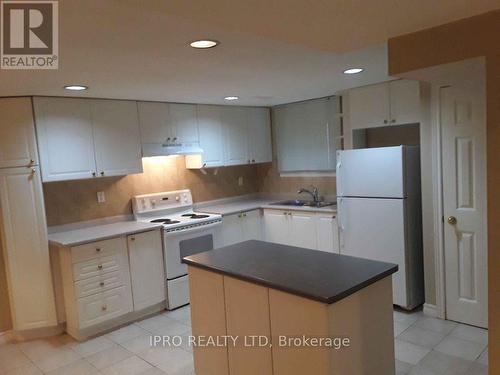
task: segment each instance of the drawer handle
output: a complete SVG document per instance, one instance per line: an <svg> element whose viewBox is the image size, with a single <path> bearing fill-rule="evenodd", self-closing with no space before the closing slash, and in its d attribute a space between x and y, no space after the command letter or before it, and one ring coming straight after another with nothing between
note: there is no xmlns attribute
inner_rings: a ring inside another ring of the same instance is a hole
<svg viewBox="0 0 500 375"><path fill-rule="evenodd" d="M101 250L101 248L96 248L96 252L100 252Z"/></svg>
<svg viewBox="0 0 500 375"><path fill-rule="evenodd" d="M135 241L135 237L131 237L131 239L130 237L131 241Z"/></svg>
<svg viewBox="0 0 500 375"><path fill-rule="evenodd" d="M98 265L97 269L98 268L100 270L102 270L103 266L102 265Z"/></svg>
<svg viewBox="0 0 500 375"><path fill-rule="evenodd" d="M102 287L106 284L104 282L100 282L100 286Z"/></svg>
<svg viewBox="0 0 500 375"><path fill-rule="evenodd" d="M102 311L106 311L107 310L107 306L105 305L102 306Z"/></svg>

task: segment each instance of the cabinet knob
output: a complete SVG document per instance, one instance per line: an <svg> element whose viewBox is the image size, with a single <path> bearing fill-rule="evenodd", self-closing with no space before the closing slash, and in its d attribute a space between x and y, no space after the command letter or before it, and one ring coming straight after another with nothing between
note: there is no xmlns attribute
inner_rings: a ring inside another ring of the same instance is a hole
<svg viewBox="0 0 500 375"><path fill-rule="evenodd" d="M104 171L101 171L100 175L101 173L101 176L104 176L105 172L104 174Z"/></svg>
<svg viewBox="0 0 500 375"><path fill-rule="evenodd" d="M36 169L34 168L31 169L32 174L35 174L36 173Z"/></svg>
<svg viewBox="0 0 500 375"><path fill-rule="evenodd" d="M96 248L96 252L100 252L101 250L101 248Z"/></svg>
<svg viewBox="0 0 500 375"><path fill-rule="evenodd" d="M175 137L174 136L173 141L175 141L179 138Z"/></svg>
<svg viewBox="0 0 500 375"><path fill-rule="evenodd" d="M131 241L135 241L135 237L131 237L130 239Z"/></svg>
<svg viewBox="0 0 500 375"><path fill-rule="evenodd" d="M397 120L393 119L392 118L391 123L395 123L396 121Z"/></svg>
<svg viewBox="0 0 500 375"><path fill-rule="evenodd" d="M384 124L387 124L388 122L389 121L385 119L384 122Z"/></svg>
<svg viewBox="0 0 500 375"><path fill-rule="evenodd" d="M104 282L100 282L100 286L102 287L106 284Z"/></svg>
<svg viewBox="0 0 500 375"><path fill-rule="evenodd" d="M255 159L252 159L252 162L255 163Z"/></svg>
<svg viewBox="0 0 500 375"><path fill-rule="evenodd" d="M98 265L97 269L98 267L98 270L102 270L103 268L103 266L102 265Z"/></svg>
<svg viewBox="0 0 500 375"><path fill-rule="evenodd" d="M107 306L105 305L103 305L101 309L103 310L101 311L106 311L107 310Z"/></svg>
<svg viewBox="0 0 500 375"><path fill-rule="evenodd" d="M450 225L454 225L457 224L457 218L453 216L449 216L447 219L447 221Z"/></svg>
<svg viewBox="0 0 500 375"><path fill-rule="evenodd" d="M243 213L243 216L246 217L247 216L246 213Z"/></svg>
<svg viewBox="0 0 500 375"><path fill-rule="evenodd" d="M284 215L288 215L288 213L286 212L283 213Z"/></svg>
<svg viewBox="0 0 500 375"><path fill-rule="evenodd" d="M248 158L247 163L250 163L252 161L249 159Z"/></svg>
<svg viewBox="0 0 500 375"><path fill-rule="evenodd" d="M35 163L34 159L30 159L30 164L34 164Z"/></svg>
<svg viewBox="0 0 500 375"><path fill-rule="evenodd" d="M94 176L96 176L96 172L92 172L92 176L96 177Z"/></svg>

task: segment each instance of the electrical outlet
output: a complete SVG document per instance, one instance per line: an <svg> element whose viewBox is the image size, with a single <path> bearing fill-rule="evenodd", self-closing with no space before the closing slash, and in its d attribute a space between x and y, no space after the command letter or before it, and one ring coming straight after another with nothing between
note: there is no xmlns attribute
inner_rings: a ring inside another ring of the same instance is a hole
<svg viewBox="0 0 500 375"><path fill-rule="evenodd" d="M238 186L243 186L244 184L243 177L240 176L238 179Z"/></svg>
<svg viewBox="0 0 500 375"><path fill-rule="evenodd" d="M105 193L104 191L101 191L97 192L97 199L98 203L105 203L106 201Z"/></svg>

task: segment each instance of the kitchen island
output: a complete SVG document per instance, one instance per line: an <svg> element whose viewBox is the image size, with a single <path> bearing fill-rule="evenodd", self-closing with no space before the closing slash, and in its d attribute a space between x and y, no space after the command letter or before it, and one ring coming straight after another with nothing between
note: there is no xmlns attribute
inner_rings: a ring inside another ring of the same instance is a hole
<svg viewBox="0 0 500 375"><path fill-rule="evenodd" d="M196 375L226 375L266 374L287 375L301 374L330 375L395 375L393 329L392 276L397 270L397 265L260 241L247 241L183 258L188 265L193 335L197 338L193 347Z"/></svg>

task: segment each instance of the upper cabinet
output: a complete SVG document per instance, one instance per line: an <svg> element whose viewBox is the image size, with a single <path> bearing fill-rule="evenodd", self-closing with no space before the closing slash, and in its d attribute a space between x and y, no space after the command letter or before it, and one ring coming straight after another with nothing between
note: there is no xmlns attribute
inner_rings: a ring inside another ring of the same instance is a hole
<svg viewBox="0 0 500 375"><path fill-rule="evenodd" d="M402 80L398 80L390 82L362 87L350 90L348 95L349 101L349 118L351 129L363 129L367 128L416 123L421 121L420 85L418 81Z"/></svg>
<svg viewBox="0 0 500 375"><path fill-rule="evenodd" d="M337 97L330 97L275 107L273 111L273 117L276 131L277 149L277 156L280 172L327 171L335 171L336 150L339 146L341 134L339 101Z"/></svg>
<svg viewBox="0 0 500 375"><path fill-rule="evenodd" d="M268 108L247 108L247 128L248 158L251 163L263 163L272 161L272 146L271 137L270 114Z"/></svg>
<svg viewBox="0 0 500 375"><path fill-rule="evenodd" d="M179 143L183 144L188 143L195 143L199 142L198 127L196 109L196 105L192 104L181 104L173 103L169 105L169 123L173 136L173 143Z"/></svg>
<svg viewBox="0 0 500 375"><path fill-rule="evenodd" d="M202 161L204 165L198 167L215 167L224 165L224 128L221 120L220 107L208 105L197 105L197 115L199 132L200 146L203 150ZM188 164L191 159L200 159L199 155L198 157L186 157L186 163Z"/></svg>
<svg viewBox="0 0 500 375"><path fill-rule="evenodd" d="M136 103L132 101L76 99L72 98L60 98L34 97L36 126L38 137L43 182L90 178L97 176L114 176L142 172L140 137Z"/></svg>
<svg viewBox="0 0 500 375"><path fill-rule="evenodd" d="M31 98L4 98L0 100L0 168L7 167L15 167L28 166L38 164L38 159L36 146L35 131Z"/></svg>
<svg viewBox="0 0 500 375"><path fill-rule="evenodd" d="M239 107L226 106L221 108L221 119L224 127L225 135L225 165L238 165L250 163L248 156L247 131L247 113L245 108Z"/></svg>

